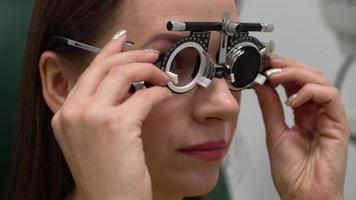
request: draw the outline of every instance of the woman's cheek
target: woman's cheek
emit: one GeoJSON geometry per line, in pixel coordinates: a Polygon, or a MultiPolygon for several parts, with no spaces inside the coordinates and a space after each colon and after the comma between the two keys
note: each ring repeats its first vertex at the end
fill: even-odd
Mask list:
{"type": "Polygon", "coordinates": [[[173,98],[154,107],[144,122],[142,130],[144,131],[142,136],[145,145],[153,146],[151,147],[156,149],[155,145],[165,146],[167,143],[173,145],[175,141],[175,137],[177,137],[175,133],[177,127],[182,127],[180,120],[185,117],[181,115],[181,110],[177,104],[176,100],[173,98]]]}

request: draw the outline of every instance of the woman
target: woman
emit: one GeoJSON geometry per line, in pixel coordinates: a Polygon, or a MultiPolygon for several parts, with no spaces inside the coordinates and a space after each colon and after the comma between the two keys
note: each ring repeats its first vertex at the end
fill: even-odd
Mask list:
{"type": "MultiPolygon", "coordinates": [[[[235,21],[239,19],[234,0],[205,1],[143,0],[102,1],[94,0],[81,2],[64,0],[36,0],[33,12],[23,73],[20,135],[18,139],[13,181],[9,199],[162,199],[181,199],[185,197],[201,196],[209,192],[216,184],[221,161],[233,137],[240,106],[240,93],[230,91],[225,79],[214,79],[209,88],[197,87],[185,94],[172,94],[165,87],[171,79],[155,66],[161,52],[165,52],[178,39],[189,33],[167,33],[165,25],[168,20],[195,21],[221,21],[222,11],[229,11],[235,21]],[[58,48],[48,49],[50,39],[56,35],[63,36],[102,48],[99,54],[92,54],[77,48],[58,48]],[[141,81],[151,82],[154,86],[134,93],[129,93],[132,83],[141,81]],[[134,50],[123,52],[126,40],[134,42],[134,50]],[[202,149],[204,145],[213,146],[217,149],[202,149]]],[[[279,97],[272,86],[255,86],[263,114],[266,128],[268,149],[274,183],[282,199],[342,199],[349,129],[339,94],[319,70],[298,62],[279,58],[271,58],[267,61],[273,68],[266,72],[271,85],[282,84],[290,97],[287,103],[295,110],[295,126],[291,128],[286,126],[279,97]]],[[[212,33],[209,54],[214,55],[219,45],[219,33],[212,33]]]]}

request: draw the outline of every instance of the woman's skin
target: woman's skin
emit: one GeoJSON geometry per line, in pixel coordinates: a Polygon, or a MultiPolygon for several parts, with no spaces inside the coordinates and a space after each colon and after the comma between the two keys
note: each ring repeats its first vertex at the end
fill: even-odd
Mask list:
{"type": "Polygon", "coordinates": [[[264,119],[266,130],[266,137],[272,172],[273,181],[282,199],[343,199],[343,193],[347,156],[347,149],[349,138],[350,130],[339,92],[331,84],[320,71],[320,70],[296,61],[292,61],[284,58],[278,58],[269,60],[269,64],[275,68],[270,71],[269,79],[272,85],[282,84],[289,98],[286,103],[293,109],[295,125],[289,128],[285,122],[283,110],[278,96],[274,88],[269,86],[257,87],[256,89],[264,119]]]}
{"type": "MultiPolygon", "coordinates": [[[[48,106],[55,114],[52,121],[55,136],[63,152],[76,183],[73,199],[135,199],[176,200],[188,196],[195,196],[207,193],[214,187],[217,181],[221,159],[209,161],[183,154],[178,150],[201,142],[223,140],[227,141],[226,152],[233,136],[240,107],[240,93],[231,93],[225,80],[215,78],[208,88],[198,87],[189,93],[181,95],[171,94],[165,87],[170,79],[153,65],[158,59],[157,50],[163,52],[169,48],[177,38],[189,35],[185,32],[175,33],[165,31],[165,25],[168,20],[193,21],[221,21],[223,11],[230,11],[233,19],[238,20],[238,14],[233,0],[196,1],[182,0],[148,0],[127,1],[119,11],[124,12],[125,20],[118,19],[118,25],[112,30],[126,28],[127,32],[119,32],[110,40],[115,31],[104,32],[98,45],[108,43],[79,77],[75,74],[71,74],[62,60],[52,52],[43,52],[39,65],[43,88],[43,94],[48,106]],[[132,95],[128,94],[131,83],[145,80],[154,83],[155,87],[139,91],[132,95]],[[125,40],[134,41],[136,50],[122,53],[125,40]]],[[[268,62],[273,68],[282,69],[270,74],[269,79],[272,85],[283,84],[289,96],[298,92],[297,97],[289,103],[295,110],[296,126],[290,129],[285,124],[282,107],[278,96],[273,87],[261,86],[255,88],[259,99],[266,126],[268,150],[270,157],[274,183],[282,199],[342,199],[349,129],[339,94],[319,71],[306,65],[286,59],[271,58],[268,62]]],[[[213,33],[210,43],[210,54],[215,56],[219,43],[219,33],[213,33]]]]}

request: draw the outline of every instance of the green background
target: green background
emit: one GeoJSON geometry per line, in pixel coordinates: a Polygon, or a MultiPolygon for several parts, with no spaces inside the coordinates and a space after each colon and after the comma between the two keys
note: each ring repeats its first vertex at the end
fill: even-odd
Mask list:
{"type": "MultiPolygon", "coordinates": [[[[30,20],[32,5],[33,0],[0,0],[0,60],[0,70],[1,77],[0,81],[1,93],[0,106],[1,123],[0,146],[0,198],[4,195],[7,186],[10,164],[13,140],[13,136],[16,130],[16,115],[21,68],[27,33],[30,20]]],[[[225,182],[222,175],[221,177],[218,186],[209,196],[209,199],[218,200],[222,200],[229,199],[227,193],[225,182]]]]}
{"type": "Polygon", "coordinates": [[[0,197],[3,196],[6,186],[10,165],[10,158],[14,133],[16,129],[15,125],[18,96],[17,96],[19,87],[21,66],[24,48],[25,48],[25,44],[31,11],[32,1],[28,0],[6,0],[0,0],[0,72],[1,76],[0,83],[1,90],[0,109],[1,117],[0,152],[0,197]]]}

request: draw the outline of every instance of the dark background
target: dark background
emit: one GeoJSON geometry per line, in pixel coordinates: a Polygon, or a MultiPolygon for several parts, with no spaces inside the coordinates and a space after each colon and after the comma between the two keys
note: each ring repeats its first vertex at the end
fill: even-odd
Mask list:
{"type": "MultiPolygon", "coordinates": [[[[1,94],[0,105],[1,126],[0,143],[0,199],[3,199],[7,186],[10,167],[11,156],[13,140],[16,129],[16,113],[18,100],[18,93],[20,80],[21,68],[28,29],[30,20],[32,5],[33,0],[0,0],[0,60],[0,72],[1,76],[0,83],[1,94]]],[[[225,183],[222,175],[216,190],[210,194],[209,199],[220,200],[229,199],[228,196],[225,183]]]]}
{"type": "Polygon", "coordinates": [[[0,124],[1,122],[0,144],[0,197],[2,197],[4,193],[9,172],[12,146],[14,133],[16,129],[16,114],[18,98],[17,96],[19,87],[21,66],[25,44],[32,6],[32,0],[0,0],[0,72],[1,76],[0,81],[1,96],[0,103],[0,124]]]}

